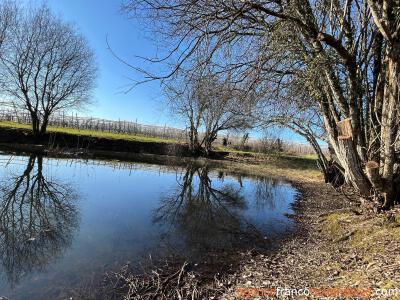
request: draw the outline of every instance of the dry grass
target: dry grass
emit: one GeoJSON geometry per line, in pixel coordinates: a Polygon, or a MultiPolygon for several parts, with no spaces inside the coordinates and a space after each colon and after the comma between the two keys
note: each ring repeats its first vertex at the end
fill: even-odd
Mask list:
{"type": "Polygon", "coordinates": [[[231,161],[231,163],[224,163],[224,168],[229,172],[238,173],[242,173],[259,176],[270,176],[293,181],[306,182],[321,182],[323,179],[323,175],[318,169],[315,156],[297,156],[281,154],[282,155],[259,155],[253,154],[244,157],[235,153],[230,153],[227,159],[231,161]]]}
{"type": "MultiPolygon", "coordinates": [[[[398,271],[400,268],[400,260],[398,255],[400,248],[400,211],[395,209],[390,212],[378,214],[367,212],[361,214],[353,212],[334,212],[323,218],[318,228],[323,236],[330,241],[329,254],[322,254],[325,259],[324,267],[328,269],[335,270],[335,275],[332,279],[333,284],[337,286],[349,286],[369,288],[379,288],[383,289],[394,288],[400,288],[400,275],[398,271]]],[[[390,299],[400,299],[399,297],[394,297],[390,299]]]]}

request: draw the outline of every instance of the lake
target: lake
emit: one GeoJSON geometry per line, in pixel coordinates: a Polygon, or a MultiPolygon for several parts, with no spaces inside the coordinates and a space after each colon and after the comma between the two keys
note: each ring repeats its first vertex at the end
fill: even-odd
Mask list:
{"type": "Polygon", "coordinates": [[[294,222],[284,215],[292,212],[291,205],[295,200],[297,192],[290,184],[268,178],[240,176],[214,170],[210,167],[190,164],[185,167],[179,167],[133,163],[110,162],[98,160],[80,160],[44,158],[36,155],[24,156],[14,156],[0,153],[0,297],[11,299],[68,299],[71,289],[89,287],[100,282],[105,272],[119,269],[128,263],[135,265],[148,259],[178,256],[199,264],[209,259],[211,253],[228,252],[253,243],[267,243],[273,239],[294,229],[294,222]]]}

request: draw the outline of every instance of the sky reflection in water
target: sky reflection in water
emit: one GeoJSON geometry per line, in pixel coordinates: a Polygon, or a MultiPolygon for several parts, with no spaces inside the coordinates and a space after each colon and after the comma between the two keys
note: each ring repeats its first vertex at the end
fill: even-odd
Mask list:
{"type": "Polygon", "coordinates": [[[128,261],[136,263],[149,255],[156,257],[179,254],[193,261],[201,262],[210,253],[234,250],[237,246],[278,235],[291,229],[294,224],[282,214],[291,211],[290,206],[297,192],[288,184],[266,178],[248,178],[236,175],[229,175],[204,167],[189,165],[185,168],[160,166],[137,163],[127,164],[98,161],[66,160],[49,159],[36,156],[18,156],[0,155],[0,296],[16,299],[55,299],[66,295],[69,288],[92,284],[101,280],[105,271],[118,269],[128,261]]]}

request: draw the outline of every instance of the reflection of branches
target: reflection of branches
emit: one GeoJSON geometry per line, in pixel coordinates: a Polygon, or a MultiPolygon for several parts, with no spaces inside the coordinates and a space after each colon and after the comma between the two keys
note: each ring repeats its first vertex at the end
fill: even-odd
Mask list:
{"type": "Polygon", "coordinates": [[[45,178],[43,171],[43,157],[30,156],[26,169],[22,175],[3,179],[0,183],[0,244],[1,262],[7,274],[9,281],[13,284],[17,283],[23,275],[34,270],[43,268],[54,258],[59,255],[64,248],[70,245],[73,231],[78,227],[77,210],[73,203],[75,195],[71,187],[45,178]]]}
{"type": "Polygon", "coordinates": [[[267,178],[259,178],[261,179],[257,179],[255,187],[255,200],[256,208],[259,210],[263,210],[261,209],[267,208],[272,210],[276,208],[276,190],[278,183],[276,180],[274,180],[267,178]]]}
{"type": "Polygon", "coordinates": [[[178,190],[173,194],[162,199],[162,204],[155,212],[153,221],[158,222],[171,226],[181,235],[189,249],[201,252],[222,249],[227,250],[240,240],[239,237],[259,235],[258,231],[242,217],[241,212],[246,208],[246,204],[245,200],[241,194],[241,189],[234,188],[232,185],[225,185],[220,188],[213,187],[212,182],[208,176],[208,169],[189,166],[186,171],[179,184],[178,190]]]}

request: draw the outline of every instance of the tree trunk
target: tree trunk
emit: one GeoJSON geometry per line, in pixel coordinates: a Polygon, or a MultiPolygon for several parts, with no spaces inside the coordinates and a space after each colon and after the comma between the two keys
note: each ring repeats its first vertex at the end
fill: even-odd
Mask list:
{"type": "Polygon", "coordinates": [[[336,156],[337,162],[343,170],[346,182],[352,186],[364,197],[368,197],[371,189],[371,185],[363,170],[362,165],[356,146],[351,136],[344,136],[346,135],[338,136],[341,132],[337,132],[338,128],[337,124],[330,120],[329,116],[325,110],[323,114],[328,137],[333,150],[336,156]]]}
{"type": "Polygon", "coordinates": [[[307,138],[307,139],[313,148],[316,153],[318,158],[317,161],[318,165],[324,176],[325,183],[329,183],[333,185],[334,187],[338,187],[344,183],[344,179],[343,174],[342,174],[340,169],[336,166],[332,160],[328,160],[326,156],[323,152],[316,139],[312,136],[308,137],[307,138]]]}
{"type": "Polygon", "coordinates": [[[369,196],[371,189],[371,185],[363,170],[361,162],[359,158],[357,150],[352,139],[350,138],[344,138],[338,140],[339,148],[339,153],[337,153],[342,166],[345,171],[345,177],[346,181],[350,184],[363,196],[369,196]]]}
{"type": "Polygon", "coordinates": [[[212,143],[216,140],[217,136],[217,133],[215,132],[209,133],[205,132],[206,135],[204,139],[204,147],[205,155],[208,156],[209,156],[212,150],[212,143]]]}
{"type": "Polygon", "coordinates": [[[400,43],[395,43],[387,46],[387,51],[386,55],[387,59],[387,65],[385,87],[384,98],[382,110],[382,122],[381,136],[382,150],[381,161],[382,179],[385,183],[384,195],[385,197],[384,206],[387,207],[392,205],[398,196],[394,194],[394,183],[395,147],[396,138],[398,131],[399,85],[398,81],[400,76],[398,59],[400,56],[400,43]]]}
{"type": "Polygon", "coordinates": [[[373,47],[374,56],[373,77],[373,93],[372,100],[370,104],[368,113],[369,117],[367,119],[369,123],[368,125],[367,134],[369,134],[368,148],[369,146],[368,159],[371,161],[380,161],[380,148],[381,144],[380,142],[381,122],[380,124],[382,110],[382,106],[384,95],[384,88],[385,76],[382,76],[382,56],[383,38],[381,34],[377,32],[373,47]]]}
{"type": "Polygon", "coordinates": [[[40,121],[36,113],[32,112],[31,111],[31,116],[32,130],[35,137],[36,138],[38,138],[40,135],[40,121]]]}
{"type": "Polygon", "coordinates": [[[47,116],[45,116],[42,123],[40,127],[40,135],[42,136],[46,133],[49,120],[49,117],[47,116]]]}
{"type": "Polygon", "coordinates": [[[189,147],[192,154],[197,155],[201,152],[201,147],[199,142],[197,129],[193,126],[190,128],[189,137],[189,147]]]}

